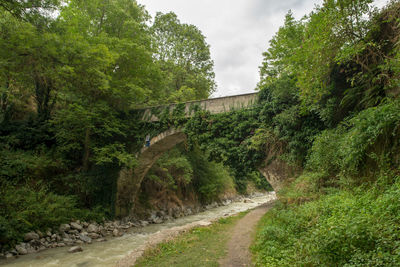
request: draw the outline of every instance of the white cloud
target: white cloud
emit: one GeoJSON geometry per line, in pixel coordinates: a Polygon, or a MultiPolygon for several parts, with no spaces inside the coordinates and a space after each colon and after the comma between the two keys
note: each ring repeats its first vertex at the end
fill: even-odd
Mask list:
{"type": "MultiPolygon", "coordinates": [[[[321,4],[323,0],[284,0],[280,1],[272,0],[170,0],[138,0],[139,3],[144,5],[153,17],[158,10],[165,13],[172,11],[177,14],[182,23],[194,24],[202,31],[211,47],[211,55],[215,63],[216,80],[218,88],[213,97],[247,93],[253,91],[258,81],[258,69],[262,61],[262,53],[268,48],[268,42],[283,23],[285,15],[290,8],[297,19],[302,17],[310,12],[316,4],[321,4]]],[[[380,7],[387,1],[377,0],[376,4],[380,7]]]]}

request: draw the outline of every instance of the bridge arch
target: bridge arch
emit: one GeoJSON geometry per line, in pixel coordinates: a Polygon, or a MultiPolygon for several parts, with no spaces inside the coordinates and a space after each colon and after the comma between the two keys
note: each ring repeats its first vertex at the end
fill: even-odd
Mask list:
{"type": "Polygon", "coordinates": [[[138,155],[138,165],[133,169],[129,169],[125,168],[120,171],[117,183],[116,212],[116,216],[125,216],[129,215],[134,206],[133,206],[137,199],[142,181],[152,166],[160,157],[160,156],[180,143],[184,142],[186,139],[186,135],[179,129],[172,128],[154,137],[150,141],[150,147],[143,147],[138,155]]]}
{"type": "MultiPolygon", "coordinates": [[[[147,173],[153,165],[160,157],[164,153],[186,140],[186,136],[181,129],[171,129],[162,133],[151,139],[149,147],[143,147],[138,155],[138,165],[133,169],[122,169],[120,172],[117,185],[116,216],[124,217],[132,214],[140,189],[142,182],[147,173]]],[[[292,177],[300,171],[290,166],[285,162],[277,157],[276,153],[279,154],[284,150],[282,144],[276,143],[277,148],[272,152],[267,153],[264,164],[258,168],[260,172],[272,186],[275,191],[278,191],[289,177],[292,177]]]]}

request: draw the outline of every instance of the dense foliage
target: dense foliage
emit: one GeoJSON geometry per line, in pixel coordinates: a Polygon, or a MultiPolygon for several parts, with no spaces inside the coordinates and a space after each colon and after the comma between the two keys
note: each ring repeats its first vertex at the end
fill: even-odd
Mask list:
{"type": "Polygon", "coordinates": [[[308,165],[309,170],[280,192],[281,202],[275,210],[264,218],[260,225],[257,240],[254,249],[257,255],[257,265],[262,266],[266,265],[277,266],[395,266],[399,263],[397,247],[400,210],[398,206],[399,182],[399,131],[400,119],[399,115],[400,103],[396,100],[361,112],[350,120],[347,124],[332,130],[325,131],[317,137],[311,150],[308,165]]]}
{"type": "Polygon", "coordinates": [[[208,112],[200,111],[196,112],[188,121],[185,125],[185,132],[188,136],[190,145],[199,145],[202,150],[209,152],[209,159],[222,163],[233,171],[237,188],[245,192],[247,180],[252,180],[257,183],[262,187],[268,188],[268,184],[264,179],[260,179],[260,175],[257,171],[256,167],[264,158],[264,151],[256,146],[252,146],[248,138],[254,135],[256,130],[261,126],[260,121],[258,118],[258,107],[253,109],[241,110],[232,110],[231,112],[212,115],[208,112]]]}
{"type": "Polygon", "coordinates": [[[169,198],[190,199],[195,202],[208,203],[218,200],[218,197],[223,193],[228,192],[232,193],[235,192],[233,178],[225,167],[219,164],[209,161],[205,153],[196,148],[189,150],[183,145],[180,145],[175,148],[165,153],[152,167],[148,173],[142,185],[142,193],[153,194],[152,198],[156,199],[157,201],[165,204],[169,198]]]}
{"type": "Polygon", "coordinates": [[[354,191],[338,190],[322,197],[317,200],[298,206],[287,208],[279,206],[270,213],[266,215],[260,223],[257,239],[254,249],[257,255],[256,266],[398,266],[399,262],[398,239],[399,216],[400,212],[398,203],[399,193],[398,175],[395,183],[381,192],[382,188],[358,189],[354,191]]]}
{"type": "Polygon", "coordinates": [[[303,165],[306,171],[279,192],[280,199],[275,209],[264,217],[259,226],[257,238],[253,247],[257,266],[398,266],[399,212],[398,206],[400,133],[399,70],[397,66],[399,61],[400,5],[395,0],[379,11],[372,7],[371,1],[328,1],[297,22],[289,12],[285,24],[272,39],[261,70],[261,79],[259,86],[261,93],[268,96],[265,113],[275,127],[273,131],[276,137],[287,142],[287,153],[303,165]],[[285,125],[296,125],[297,118],[302,118],[296,131],[286,131],[285,125]],[[302,139],[301,147],[294,144],[302,139]]]}
{"type": "Polygon", "coordinates": [[[135,152],[142,146],[147,132],[164,126],[147,127],[141,120],[140,114],[131,110],[139,106],[203,98],[207,98],[215,89],[213,66],[208,45],[201,31],[194,26],[180,23],[175,14],[160,14],[152,21],[145,8],[133,0],[115,0],[111,1],[91,0],[47,0],[19,1],[1,1],[0,6],[0,185],[1,189],[0,234],[1,243],[9,243],[21,238],[24,232],[56,226],[60,223],[75,219],[111,217],[113,213],[118,173],[122,167],[133,167],[136,163],[135,152]]]}

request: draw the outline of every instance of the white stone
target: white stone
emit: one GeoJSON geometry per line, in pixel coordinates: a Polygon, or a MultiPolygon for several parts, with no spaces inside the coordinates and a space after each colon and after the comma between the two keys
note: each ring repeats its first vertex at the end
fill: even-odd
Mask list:
{"type": "Polygon", "coordinates": [[[96,225],[92,224],[90,224],[87,229],[88,232],[91,233],[97,233],[98,231],[98,227],[96,225]]]}
{"type": "Polygon", "coordinates": [[[28,253],[27,249],[23,246],[21,245],[17,245],[15,248],[18,253],[18,254],[23,255],[29,254],[28,253]]]}
{"type": "Polygon", "coordinates": [[[115,237],[119,236],[120,233],[119,233],[118,229],[114,229],[113,232],[113,236],[115,237]]]}

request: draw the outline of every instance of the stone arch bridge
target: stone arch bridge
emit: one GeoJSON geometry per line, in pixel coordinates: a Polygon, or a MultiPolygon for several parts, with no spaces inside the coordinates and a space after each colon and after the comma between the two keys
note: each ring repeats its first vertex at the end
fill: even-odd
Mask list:
{"type": "MultiPolygon", "coordinates": [[[[150,139],[150,147],[143,147],[138,154],[138,165],[133,169],[122,169],[119,175],[117,185],[116,214],[119,216],[128,216],[134,208],[134,204],[137,200],[138,195],[142,181],[150,169],[163,153],[171,149],[178,144],[186,141],[186,136],[180,129],[170,129],[150,139]]],[[[191,114],[191,109],[192,105],[196,105],[203,109],[215,114],[228,112],[233,110],[249,108],[253,106],[257,101],[257,93],[251,93],[242,95],[223,97],[197,101],[185,102],[185,116],[189,117],[191,114]]],[[[281,182],[281,175],[286,176],[287,174],[284,170],[289,169],[280,165],[285,163],[277,164],[269,164],[268,167],[260,168],[260,171],[266,178],[275,190],[279,189],[281,182]]],[[[151,107],[144,110],[143,120],[158,121],[157,117],[151,113],[151,107]]],[[[163,107],[173,110],[177,104],[173,104],[163,107]]]]}

